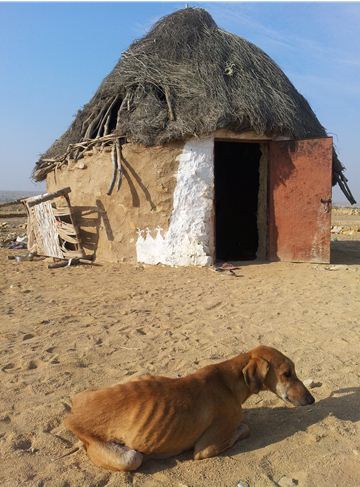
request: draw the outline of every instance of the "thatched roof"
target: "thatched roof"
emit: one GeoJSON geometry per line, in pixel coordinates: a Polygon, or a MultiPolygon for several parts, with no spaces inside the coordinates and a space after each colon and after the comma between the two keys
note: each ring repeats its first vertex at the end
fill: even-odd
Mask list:
{"type": "MultiPolygon", "coordinates": [[[[57,162],[78,156],[82,148],[97,142],[106,143],[118,135],[125,136],[128,141],[150,145],[161,144],[195,135],[209,134],[222,127],[235,131],[254,130],[258,135],[285,136],[296,139],[326,136],[326,132],[306,100],[295,88],[279,67],[260,49],[253,44],[237,36],[221,30],[205,10],[197,8],[188,8],[171,14],[157,22],[146,36],[132,44],[123,55],[113,70],[104,80],[92,99],[80,110],[71,126],[37,162],[33,175],[36,180],[44,179],[57,162]]],[[[343,168],[334,151],[333,168],[333,183],[339,182],[348,199],[352,198],[343,175],[343,168]]]]}

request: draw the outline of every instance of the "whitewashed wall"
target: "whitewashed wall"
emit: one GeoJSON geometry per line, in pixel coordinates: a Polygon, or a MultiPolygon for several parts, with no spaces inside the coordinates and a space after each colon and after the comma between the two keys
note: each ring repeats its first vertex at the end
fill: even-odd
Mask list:
{"type": "Polygon", "coordinates": [[[213,207],[214,197],[214,141],[213,137],[191,139],[185,144],[182,152],[178,158],[179,162],[176,187],[174,192],[173,209],[168,229],[164,232],[161,228],[151,229],[139,229],[136,245],[137,257],[138,262],[153,264],[161,263],[174,266],[201,265],[211,265],[213,261],[214,245],[214,211],[213,207]]]}

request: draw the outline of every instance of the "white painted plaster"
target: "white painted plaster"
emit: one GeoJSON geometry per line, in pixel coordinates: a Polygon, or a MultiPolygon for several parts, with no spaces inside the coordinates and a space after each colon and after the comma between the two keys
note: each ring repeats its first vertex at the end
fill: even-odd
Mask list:
{"type": "Polygon", "coordinates": [[[137,260],[144,263],[153,264],[161,263],[174,266],[201,265],[211,265],[213,261],[214,245],[213,239],[214,229],[213,204],[214,198],[214,141],[212,137],[192,139],[185,144],[182,152],[178,158],[179,163],[177,175],[177,181],[173,199],[173,209],[168,229],[165,233],[161,228],[154,229],[138,230],[138,239],[136,244],[137,260]]]}

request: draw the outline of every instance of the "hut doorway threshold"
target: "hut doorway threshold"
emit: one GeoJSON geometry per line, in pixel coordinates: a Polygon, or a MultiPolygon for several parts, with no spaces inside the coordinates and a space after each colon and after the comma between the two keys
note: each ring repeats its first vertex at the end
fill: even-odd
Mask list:
{"type": "Polygon", "coordinates": [[[215,261],[247,261],[256,259],[259,245],[258,214],[260,161],[262,154],[259,143],[215,141],[215,160],[214,165],[215,187],[215,261]]]}

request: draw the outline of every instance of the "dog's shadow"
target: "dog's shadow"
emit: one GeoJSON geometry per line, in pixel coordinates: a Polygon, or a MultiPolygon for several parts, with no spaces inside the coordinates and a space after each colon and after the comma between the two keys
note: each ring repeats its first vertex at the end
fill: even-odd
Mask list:
{"type": "MultiPolygon", "coordinates": [[[[244,408],[245,414],[245,421],[250,427],[251,433],[248,438],[238,442],[230,449],[222,453],[224,457],[263,448],[281,441],[300,431],[305,431],[311,426],[323,420],[330,415],[342,421],[356,422],[360,420],[360,386],[336,390],[327,398],[321,400],[310,406],[293,408],[283,407],[256,407],[249,409],[244,408]]],[[[149,460],[139,469],[144,473],[154,473],[175,466],[177,462],[192,459],[193,455],[191,451],[165,460],[149,460]]]]}
{"type": "Polygon", "coordinates": [[[328,397],[317,402],[310,406],[300,407],[295,408],[289,407],[264,407],[254,408],[246,411],[245,421],[250,426],[251,434],[248,438],[235,444],[233,448],[223,453],[232,455],[243,452],[248,452],[259,449],[283,440],[300,431],[305,431],[310,427],[330,416],[343,421],[347,421],[356,422],[360,420],[360,410],[358,406],[360,403],[360,387],[350,387],[335,391],[328,397]]]}

